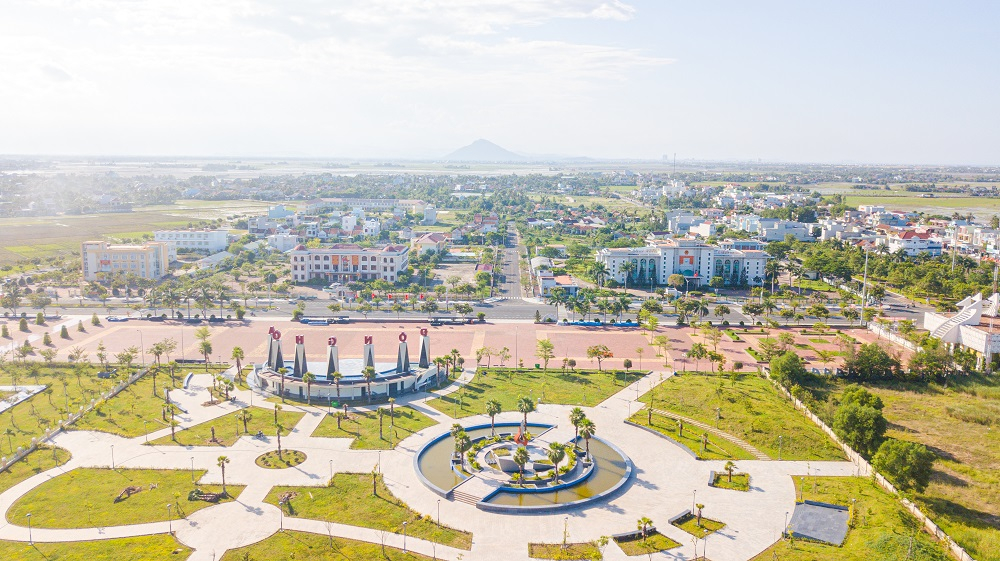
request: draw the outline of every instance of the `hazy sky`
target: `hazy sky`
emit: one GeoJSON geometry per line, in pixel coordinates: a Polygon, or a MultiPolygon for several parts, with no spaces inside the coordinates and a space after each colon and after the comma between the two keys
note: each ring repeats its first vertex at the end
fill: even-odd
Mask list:
{"type": "Polygon", "coordinates": [[[679,158],[756,159],[788,161],[1000,164],[1000,2],[889,2],[593,0],[341,0],[315,1],[203,0],[4,0],[0,19],[0,153],[436,157],[481,137],[522,153],[650,158],[676,152],[679,158]]]}

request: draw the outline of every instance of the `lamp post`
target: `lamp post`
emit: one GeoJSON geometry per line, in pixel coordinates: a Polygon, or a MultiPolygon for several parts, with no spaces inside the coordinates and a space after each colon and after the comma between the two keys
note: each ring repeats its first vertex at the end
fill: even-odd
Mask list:
{"type": "Polygon", "coordinates": [[[694,490],[693,493],[692,503],[692,507],[690,513],[693,514],[695,509],[696,499],[696,494],[697,490],[694,490]]]}
{"type": "Polygon", "coordinates": [[[143,422],[145,437],[145,443],[149,444],[148,443],[148,434],[147,425],[148,421],[144,420],[143,422]]]}
{"type": "Polygon", "coordinates": [[[172,536],[172,527],[171,510],[172,504],[168,504],[166,505],[168,517],[168,534],[169,532],[172,536]]]}
{"type": "Polygon", "coordinates": [[[114,455],[113,450],[114,452],[114,445],[110,445],[111,455],[111,469],[115,469],[114,455]]]}
{"type": "Polygon", "coordinates": [[[407,551],[406,546],[406,529],[407,523],[405,520],[403,523],[403,550],[404,554],[407,551]]]}
{"type": "Polygon", "coordinates": [[[782,454],[783,435],[779,435],[779,455],[778,459],[780,462],[782,454]]]}
{"type": "Polygon", "coordinates": [[[333,473],[332,459],[330,460],[329,461],[330,473],[330,477],[331,483],[332,485],[333,473]]]}
{"type": "Polygon", "coordinates": [[[142,366],[145,367],[145,360],[144,345],[143,340],[142,331],[138,329],[135,330],[139,333],[140,340],[141,354],[142,366]]]}
{"type": "Polygon", "coordinates": [[[784,537],[787,531],[788,525],[788,514],[789,514],[786,510],[785,515],[785,521],[782,532],[782,536],[784,537]]]}
{"type": "Polygon", "coordinates": [[[192,483],[196,482],[195,481],[195,479],[194,472],[195,474],[194,467],[194,458],[192,457],[190,458],[191,462],[191,475],[192,483]]]}
{"type": "Polygon", "coordinates": [[[439,527],[441,525],[440,518],[440,499],[438,499],[437,502],[437,523],[439,527]]]}
{"type": "Polygon", "coordinates": [[[31,528],[31,518],[32,514],[31,513],[27,513],[26,515],[28,524],[29,540],[29,545],[33,545],[32,533],[31,528]]]}

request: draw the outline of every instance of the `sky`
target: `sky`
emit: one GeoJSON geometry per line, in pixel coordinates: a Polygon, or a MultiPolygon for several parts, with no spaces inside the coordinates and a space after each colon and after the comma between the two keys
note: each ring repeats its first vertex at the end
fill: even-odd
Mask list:
{"type": "Polygon", "coordinates": [[[841,1],[503,0],[5,0],[0,25],[0,154],[438,158],[481,137],[519,153],[619,158],[661,158],[797,162],[1000,165],[1000,43],[998,2],[841,1]]]}

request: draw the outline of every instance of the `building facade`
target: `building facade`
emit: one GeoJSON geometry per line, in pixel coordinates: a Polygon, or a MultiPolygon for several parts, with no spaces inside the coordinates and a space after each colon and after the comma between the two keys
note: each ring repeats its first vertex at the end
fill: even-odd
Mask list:
{"type": "Polygon", "coordinates": [[[114,245],[104,241],[87,241],[82,244],[81,251],[83,278],[87,281],[101,281],[119,273],[126,274],[132,273],[141,278],[156,280],[168,274],[169,260],[169,247],[167,242],[147,242],[141,245],[114,245]]]}
{"type": "Polygon", "coordinates": [[[364,248],[355,244],[337,244],[329,247],[308,249],[301,244],[288,252],[290,256],[292,280],[296,282],[306,282],[316,279],[332,282],[343,282],[373,280],[397,281],[401,273],[407,270],[410,247],[403,245],[388,245],[378,248],[364,248]]]}
{"type": "Polygon", "coordinates": [[[154,240],[158,242],[166,242],[169,247],[169,257],[172,261],[176,259],[178,249],[183,249],[197,251],[204,253],[213,254],[227,249],[229,244],[228,234],[227,230],[163,230],[154,232],[154,240]]]}
{"type": "Polygon", "coordinates": [[[763,284],[766,262],[770,258],[764,251],[727,249],[691,239],[665,239],[649,241],[647,246],[632,248],[607,248],[598,250],[596,260],[604,265],[609,271],[608,277],[622,284],[626,281],[625,263],[631,263],[632,270],[629,274],[628,286],[664,286],[672,274],[680,274],[686,278],[688,286],[706,286],[714,275],[721,277],[725,285],[743,285],[758,286],[763,284]]]}

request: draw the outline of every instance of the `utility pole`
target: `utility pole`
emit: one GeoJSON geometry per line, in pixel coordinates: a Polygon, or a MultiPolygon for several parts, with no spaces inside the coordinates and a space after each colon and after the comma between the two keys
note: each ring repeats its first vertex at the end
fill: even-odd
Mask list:
{"type": "Polygon", "coordinates": [[[869,252],[867,248],[865,250],[865,261],[863,279],[863,284],[861,292],[861,321],[863,325],[866,325],[864,314],[866,302],[867,292],[867,284],[868,264],[869,252]]]}

